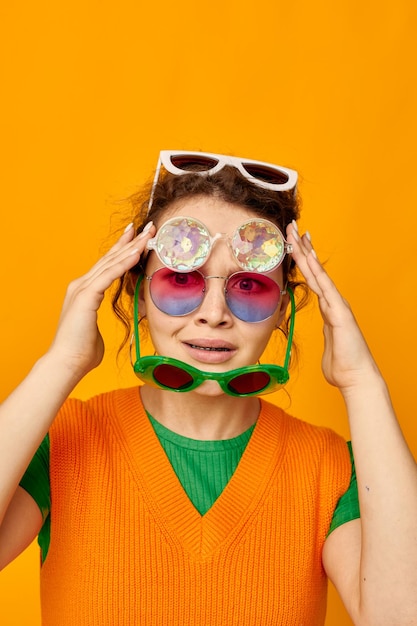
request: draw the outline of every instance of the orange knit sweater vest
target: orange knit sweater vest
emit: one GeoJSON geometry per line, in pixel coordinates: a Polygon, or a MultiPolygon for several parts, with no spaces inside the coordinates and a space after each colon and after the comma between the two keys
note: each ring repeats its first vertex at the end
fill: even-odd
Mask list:
{"type": "Polygon", "coordinates": [[[138,388],[106,393],[87,402],[70,399],[65,403],[51,429],[51,542],[49,552],[41,571],[42,617],[44,626],[316,626],[324,624],[327,584],[321,561],[322,548],[337,500],[348,487],[351,470],[347,446],[341,438],[330,430],[315,427],[289,416],[276,407],[263,401],[257,425],[234,475],[212,508],[202,518],[189,501],[160,445],[141,403],[138,388]]]}

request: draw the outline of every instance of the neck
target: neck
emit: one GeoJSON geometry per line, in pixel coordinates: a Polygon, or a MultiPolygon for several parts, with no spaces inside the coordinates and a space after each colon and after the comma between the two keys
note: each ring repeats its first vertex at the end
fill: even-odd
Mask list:
{"type": "MultiPolygon", "coordinates": [[[[171,430],[189,438],[201,440],[216,440],[233,438],[241,434],[256,422],[260,409],[260,400],[255,397],[233,397],[217,391],[207,395],[196,391],[184,393],[177,393],[145,385],[140,388],[142,401],[146,410],[159,422],[171,430]]],[[[217,386],[213,381],[209,381],[209,385],[217,386]]]]}

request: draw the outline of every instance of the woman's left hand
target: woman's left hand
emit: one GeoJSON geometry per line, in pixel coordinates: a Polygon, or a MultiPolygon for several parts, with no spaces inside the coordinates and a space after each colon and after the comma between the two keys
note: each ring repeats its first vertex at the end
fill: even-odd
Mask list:
{"type": "Polygon", "coordinates": [[[311,290],[317,295],[320,309],[324,324],[324,332],[325,344],[322,365],[324,375],[328,382],[337,387],[343,392],[366,383],[369,376],[379,375],[378,369],[349,305],[339,292],[331,279],[320,263],[314,250],[308,234],[300,235],[294,222],[287,227],[287,241],[293,245],[292,256],[311,290]]]}

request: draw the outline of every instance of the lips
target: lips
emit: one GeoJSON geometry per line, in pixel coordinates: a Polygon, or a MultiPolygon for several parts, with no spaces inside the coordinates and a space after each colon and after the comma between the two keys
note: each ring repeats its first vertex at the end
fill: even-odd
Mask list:
{"type": "Polygon", "coordinates": [[[195,349],[211,351],[224,351],[228,352],[236,349],[235,346],[227,342],[220,340],[204,339],[194,340],[187,341],[182,342],[195,349]]]}
{"type": "Polygon", "coordinates": [[[188,344],[193,348],[195,348],[200,350],[213,351],[230,351],[230,349],[228,348],[215,348],[204,346],[197,346],[193,344],[188,344]]]}
{"type": "Polygon", "coordinates": [[[228,342],[216,339],[200,338],[197,339],[193,338],[182,342],[183,345],[187,353],[195,360],[202,363],[211,364],[218,364],[229,361],[235,354],[237,350],[236,346],[228,342]]]}

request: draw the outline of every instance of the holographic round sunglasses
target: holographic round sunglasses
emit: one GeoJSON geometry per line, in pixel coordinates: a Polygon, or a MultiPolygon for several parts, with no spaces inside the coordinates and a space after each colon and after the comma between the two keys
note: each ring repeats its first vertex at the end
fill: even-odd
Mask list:
{"type": "Polygon", "coordinates": [[[147,242],[147,249],[155,251],[159,259],[165,266],[178,272],[187,272],[198,269],[206,262],[216,241],[226,239],[232,254],[239,266],[246,271],[264,273],[271,272],[281,264],[285,255],[292,252],[292,245],[286,242],[283,235],[276,225],[269,221],[261,218],[252,218],[238,227],[231,237],[226,233],[217,233],[212,237],[207,228],[200,220],[190,217],[176,216],[163,224],[155,236],[147,242]]]}

